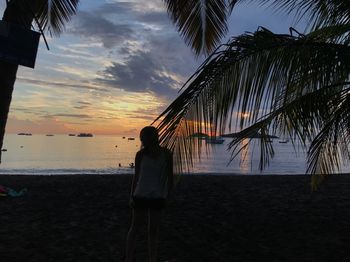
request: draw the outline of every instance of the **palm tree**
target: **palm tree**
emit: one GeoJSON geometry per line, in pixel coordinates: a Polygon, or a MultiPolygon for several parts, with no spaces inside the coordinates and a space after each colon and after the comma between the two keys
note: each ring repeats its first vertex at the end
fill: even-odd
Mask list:
{"type": "Polygon", "coordinates": [[[174,150],[180,169],[191,166],[193,154],[198,153],[201,146],[200,140],[193,138],[193,133],[209,133],[222,134],[228,126],[239,126],[239,132],[229,145],[232,160],[246,145],[242,146],[242,140],[258,131],[263,135],[260,140],[261,150],[260,168],[264,168],[274,154],[272,145],[267,142],[267,133],[272,132],[278,135],[288,136],[293,141],[300,141],[308,150],[308,173],[317,174],[328,174],[338,170],[342,163],[350,160],[349,142],[350,138],[350,18],[350,2],[345,0],[336,1],[310,0],[303,1],[293,0],[283,0],[275,1],[261,0],[260,3],[271,3],[272,7],[295,14],[300,18],[308,19],[309,33],[301,34],[292,28],[288,34],[276,34],[263,27],[252,33],[247,33],[233,38],[225,44],[220,45],[204,62],[183,86],[183,92],[156,120],[160,131],[162,144],[174,150]]]}
{"type": "MultiPolygon", "coordinates": [[[[20,26],[25,29],[31,29],[34,20],[38,23],[40,28],[47,29],[51,34],[58,35],[64,28],[64,24],[75,14],[79,0],[34,0],[30,1],[24,0],[7,0],[7,6],[4,12],[3,19],[5,21],[20,26]]],[[[2,148],[8,114],[17,73],[18,65],[2,61],[0,61],[0,142],[0,149],[2,148]]],[[[0,152],[0,164],[1,162],[1,150],[0,152]]]]}

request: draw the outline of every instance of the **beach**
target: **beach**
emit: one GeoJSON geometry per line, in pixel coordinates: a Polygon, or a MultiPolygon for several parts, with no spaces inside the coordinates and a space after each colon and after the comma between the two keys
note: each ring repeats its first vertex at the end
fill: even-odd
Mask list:
{"type": "MultiPolygon", "coordinates": [[[[350,261],[348,246],[350,242],[350,176],[345,175],[330,176],[315,193],[310,191],[310,177],[301,175],[285,176],[270,176],[266,175],[246,176],[193,175],[182,176],[164,212],[159,245],[159,261],[171,260],[176,262],[209,261],[350,261]]],[[[126,234],[129,228],[131,211],[128,204],[131,175],[71,175],[49,176],[12,176],[1,175],[0,184],[17,190],[27,188],[27,193],[20,197],[0,197],[0,253],[1,261],[49,262],[80,261],[123,261],[126,234]]],[[[139,236],[136,248],[135,261],[147,261],[146,226],[139,236]]]]}

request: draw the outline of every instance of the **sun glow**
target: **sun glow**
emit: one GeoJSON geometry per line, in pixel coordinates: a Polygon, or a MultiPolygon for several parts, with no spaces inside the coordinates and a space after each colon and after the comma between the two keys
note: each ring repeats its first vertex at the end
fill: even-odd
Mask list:
{"type": "Polygon", "coordinates": [[[241,113],[241,117],[243,118],[247,118],[250,117],[250,113],[246,112],[245,113],[241,113]]]}

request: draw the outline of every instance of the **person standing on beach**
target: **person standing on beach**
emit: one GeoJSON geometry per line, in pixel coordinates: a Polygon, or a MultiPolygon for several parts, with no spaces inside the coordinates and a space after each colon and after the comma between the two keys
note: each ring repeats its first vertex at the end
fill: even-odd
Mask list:
{"type": "Polygon", "coordinates": [[[135,159],[135,172],[133,177],[130,198],[130,205],[132,208],[132,216],[131,225],[127,236],[126,251],[126,257],[125,262],[132,262],[133,258],[136,236],[136,234],[143,222],[148,218],[148,238],[149,256],[150,262],[157,262],[157,244],[162,212],[165,206],[169,194],[173,187],[173,168],[172,155],[171,151],[159,145],[158,130],[152,126],[147,126],[142,129],[140,133],[141,146],[141,150],[137,152],[135,159]]]}

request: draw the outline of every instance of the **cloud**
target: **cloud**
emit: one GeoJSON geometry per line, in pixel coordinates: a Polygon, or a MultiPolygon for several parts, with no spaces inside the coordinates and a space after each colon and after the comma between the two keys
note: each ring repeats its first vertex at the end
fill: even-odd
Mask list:
{"type": "Polygon", "coordinates": [[[11,113],[17,112],[21,112],[25,114],[43,115],[46,115],[48,112],[44,110],[42,110],[42,107],[34,107],[26,108],[13,106],[10,110],[11,113]]]}
{"type": "Polygon", "coordinates": [[[54,134],[63,133],[67,133],[73,131],[73,130],[64,123],[55,119],[47,119],[35,121],[28,119],[19,119],[13,116],[8,119],[7,127],[6,128],[6,132],[10,133],[27,132],[38,133],[36,134],[45,133],[56,133],[54,134]]]}
{"type": "Polygon", "coordinates": [[[72,27],[70,28],[69,33],[82,36],[89,39],[97,39],[103,43],[104,47],[111,48],[117,45],[122,44],[125,40],[130,39],[134,39],[135,34],[133,30],[131,25],[127,24],[116,24],[109,20],[105,19],[102,15],[94,14],[90,12],[79,12],[79,13],[72,27]]]}
{"type": "Polygon", "coordinates": [[[130,57],[123,63],[113,62],[111,66],[106,67],[101,73],[100,71],[101,78],[96,80],[99,81],[110,86],[123,89],[123,90],[131,92],[148,92],[161,97],[174,97],[178,93],[176,89],[179,85],[178,81],[168,74],[156,58],[151,53],[139,51],[129,56],[130,57]]]}
{"type": "Polygon", "coordinates": [[[164,27],[165,26],[169,26],[171,25],[170,20],[166,12],[149,12],[147,13],[139,13],[137,17],[141,22],[148,23],[164,27]]]}
{"type": "MultiPolygon", "coordinates": [[[[176,31],[168,16],[163,2],[158,0],[141,2],[131,1],[110,1],[99,6],[92,12],[79,12],[70,32],[87,38],[96,39],[102,42],[105,48],[112,49],[110,54],[111,62],[98,73],[97,82],[106,86],[121,89],[126,91],[139,93],[146,92],[161,98],[173,99],[178,95],[177,91],[195,69],[198,63],[194,60],[194,56],[176,31]]],[[[77,109],[84,109],[80,105],[77,109]]]]}
{"type": "Polygon", "coordinates": [[[79,104],[86,105],[93,105],[89,102],[81,101],[76,102],[79,104]]]}
{"type": "Polygon", "coordinates": [[[174,28],[167,14],[164,4],[160,1],[156,1],[130,2],[111,2],[102,4],[92,12],[80,11],[74,19],[69,31],[68,32],[75,35],[79,35],[85,38],[100,41],[106,49],[111,49],[114,47],[119,47],[124,43],[132,41],[142,41],[150,31],[164,30],[166,32],[170,30],[165,30],[165,27],[170,27],[174,28]]]}
{"type": "Polygon", "coordinates": [[[138,133],[140,131],[138,129],[134,128],[127,130],[126,133],[132,133],[130,134],[134,133],[138,133]]]}
{"type": "Polygon", "coordinates": [[[128,118],[133,119],[138,119],[147,120],[151,122],[152,122],[157,118],[153,116],[141,115],[139,116],[128,116],[128,118]]]}
{"type": "Polygon", "coordinates": [[[158,57],[159,61],[167,70],[179,75],[182,76],[184,81],[194,72],[198,65],[205,58],[199,57],[196,62],[193,52],[190,49],[176,32],[171,33],[173,34],[167,34],[165,33],[157,35],[153,35],[149,37],[147,45],[152,53],[152,56],[158,57]]]}
{"type": "Polygon", "coordinates": [[[78,109],[85,109],[89,107],[85,106],[76,106],[73,108],[78,109]]]}
{"type": "Polygon", "coordinates": [[[130,15],[130,14],[134,8],[135,8],[136,4],[132,2],[115,2],[111,3],[105,3],[97,8],[96,11],[96,13],[103,14],[103,15],[108,14],[114,14],[121,15],[125,14],[126,15],[130,15]]]}
{"type": "Polygon", "coordinates": [[[68,88],[76,88],[90,90],[94,90],[104,92],[109,92],[109,90],[108,89],[100,88],[92,85],[94,84],[89,82],[90,81],[84,81],[86,82],[85,86],[84,84],[60,82],[49,81],[43,80],[34,79],[28,78],[18,77],[17,79],[22,82],[28,83],[31,84],[47,86],[63,87],[68,88]]]}
{"type": "Polygon", "coordinates": [[[120,2],[106,3],[100,6],[96,11],[96,13],[103,16],[108,15],[112,15],[116,16],[120,18],[128,18],[132,21],[136,21],[161,25],[171,24],[170,20],[168,17],[165,6],[161,1],[143,1],[139,2],[120,2]]]}
{"type": "Polygon", "coordinates": [[[76,103],[80,105],[74,107],[74,108],[79,109],[84,109],[89,108],[92,104],[88,102],[80,101],[79,101],[76,103]]]}
{"type": "Polygon", "coordinates": [[[62,113],[58,114],[54,114],[50,116],[53,117],[64,117],[79,118],[86,118],[84,119],[92,118],[91,116],[84,114],[69,114],[62,113]]]}

